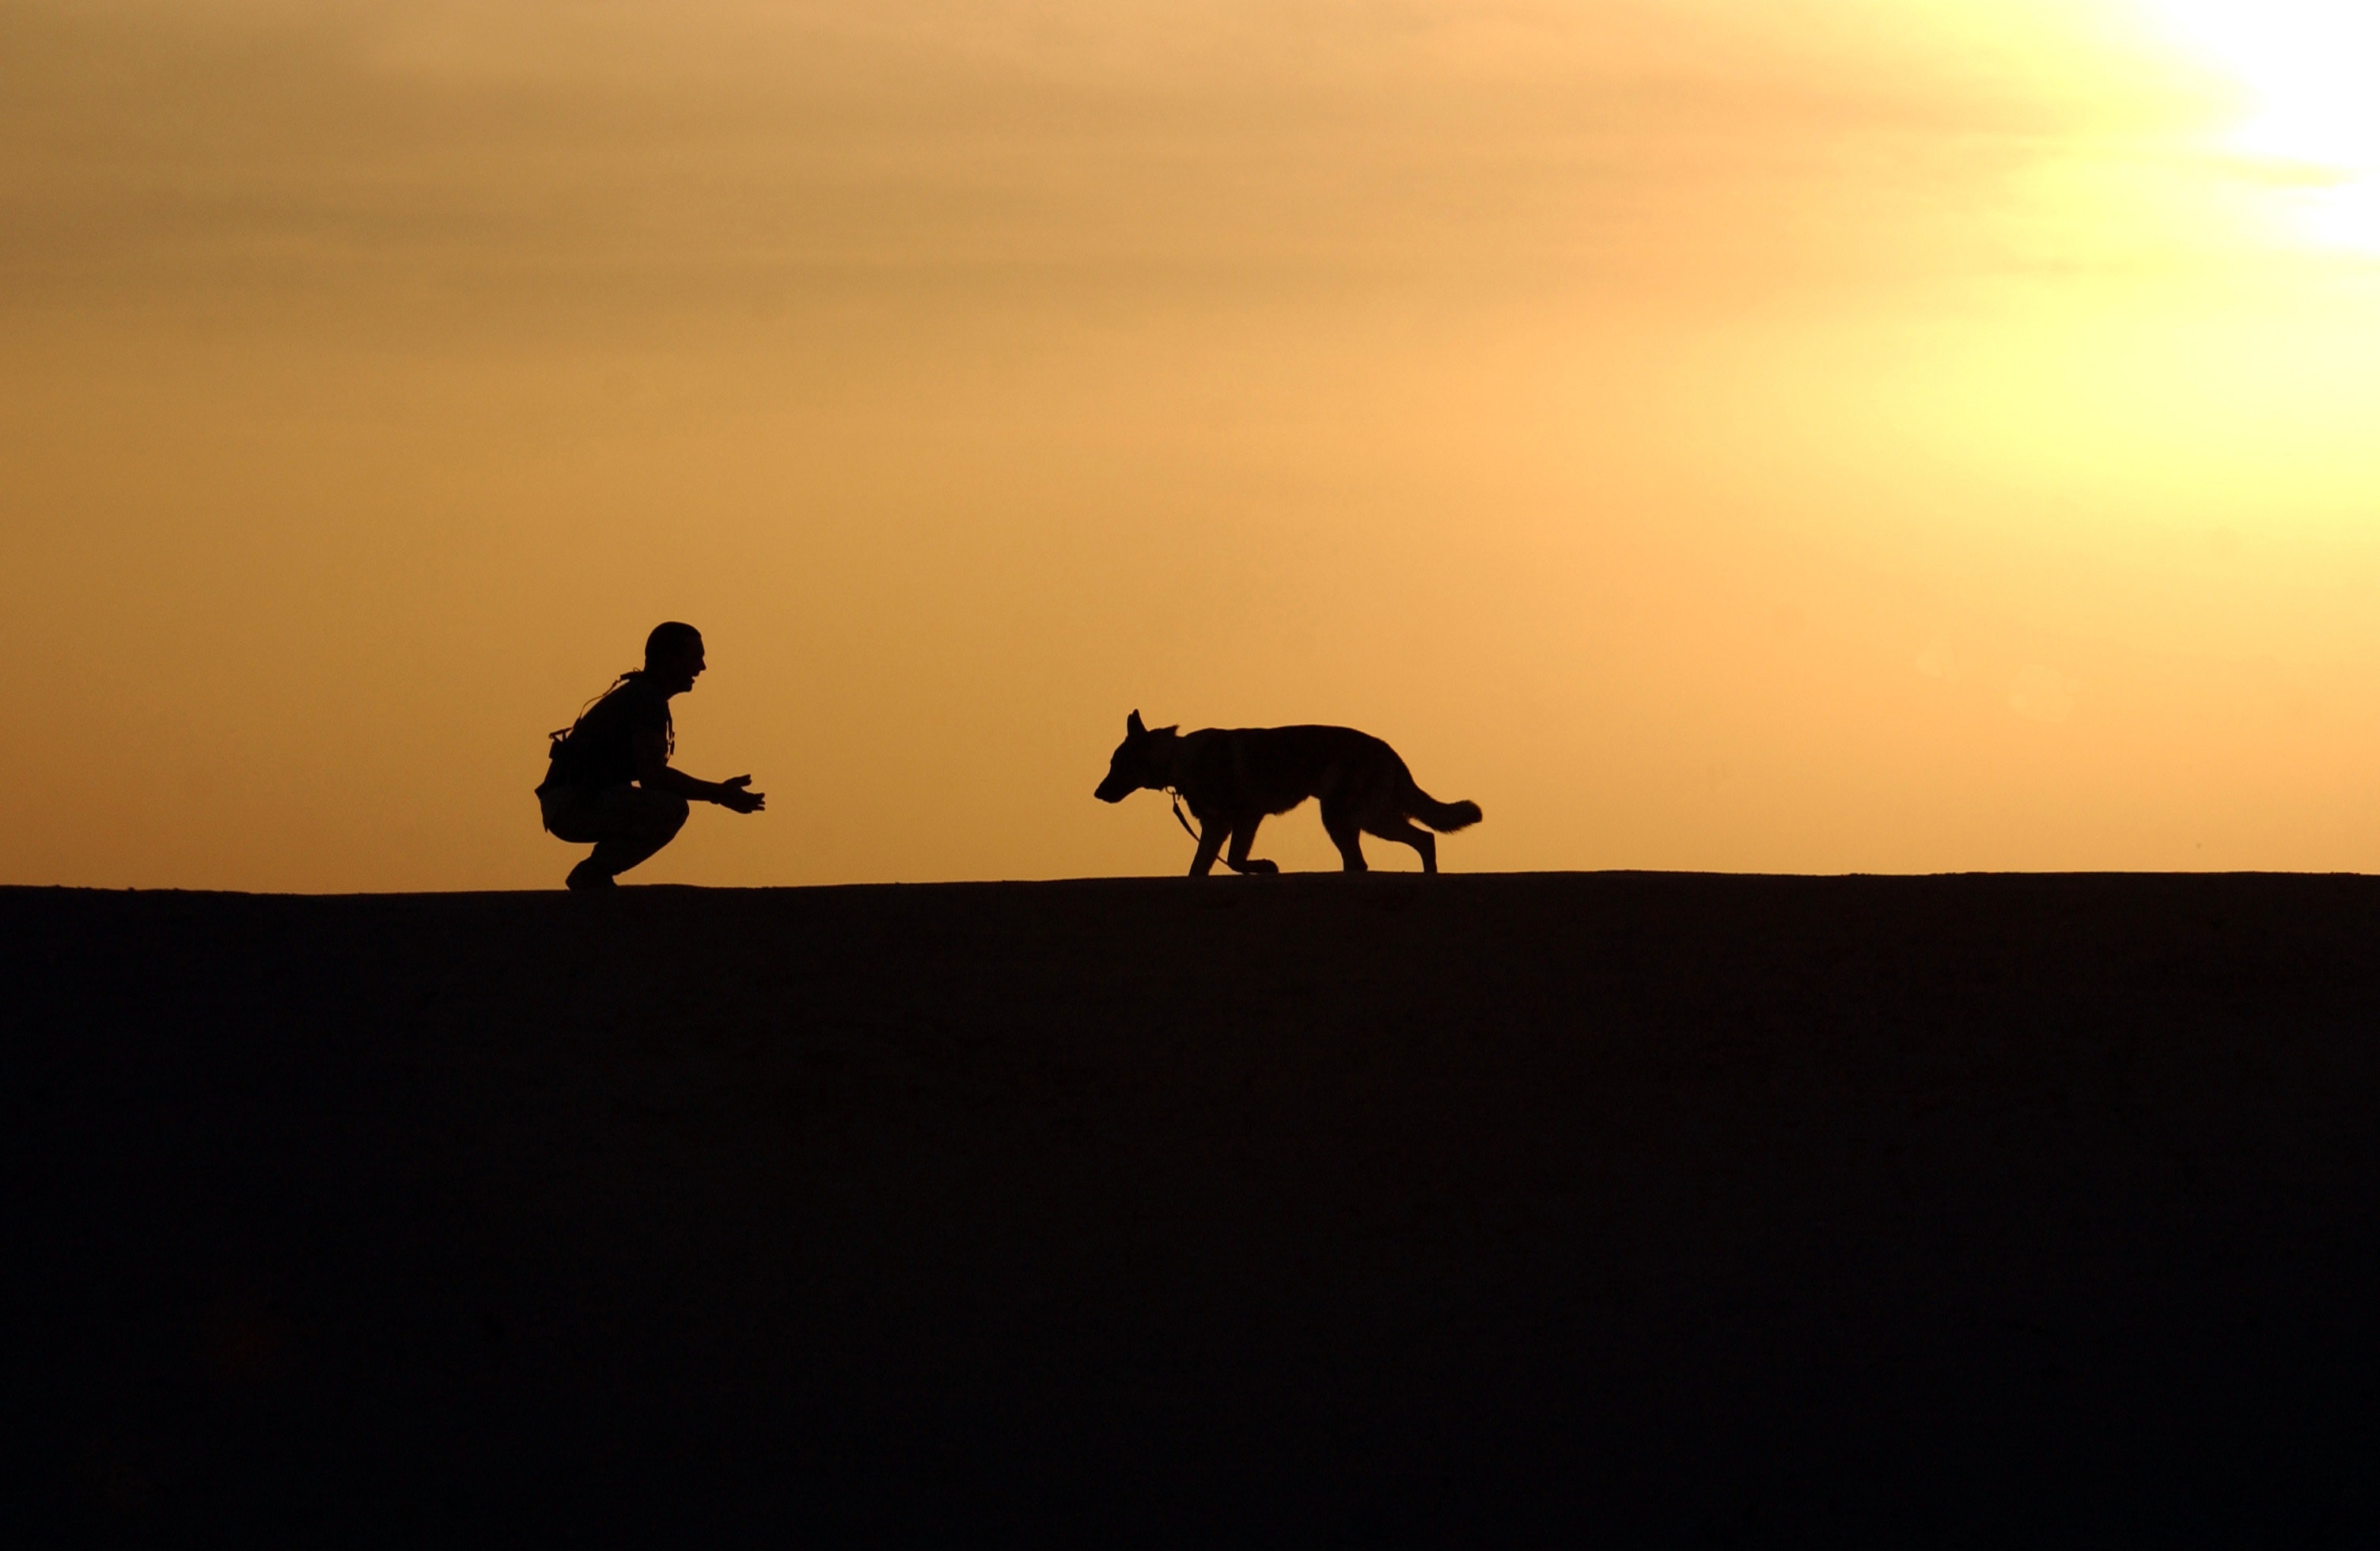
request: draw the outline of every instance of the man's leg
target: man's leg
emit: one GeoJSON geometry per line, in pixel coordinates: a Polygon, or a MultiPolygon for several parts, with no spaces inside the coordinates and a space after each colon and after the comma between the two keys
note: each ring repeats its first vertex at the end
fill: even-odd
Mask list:
{"type": "Polygon", "coordinates": [[[595,841],[593,853],[571,871],[566,881],[572,890],[611,887],[615,877],[647,860],[672,841],[688,818],[688,804],[674,794],[620,786],[592,794],[573,816],[571,838],[595,841]]]}

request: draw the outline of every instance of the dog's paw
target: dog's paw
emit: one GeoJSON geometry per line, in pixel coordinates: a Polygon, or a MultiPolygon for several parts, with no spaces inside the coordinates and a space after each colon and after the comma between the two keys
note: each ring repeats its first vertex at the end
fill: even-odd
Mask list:
{"type": "Polygon", "coordinates": [[[1251,858],[1239,866],[1238,870],[1246,875],[1276,875],[1280,871],[1276,863],[1263,859],[1251,858]]]}

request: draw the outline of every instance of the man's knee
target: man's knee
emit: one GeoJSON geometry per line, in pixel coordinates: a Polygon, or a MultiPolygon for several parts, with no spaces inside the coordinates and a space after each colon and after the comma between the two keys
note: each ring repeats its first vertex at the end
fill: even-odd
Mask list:
{"type": "Polygon", "coordinates": [[[675,837],[688,820],[690,807],[686,799],[674,793],[622,786],[598,794],[558,795],[544,804],[545,827],[558,838],[573,843],[600,843],[611,841],[662,846],[675,837]]]}

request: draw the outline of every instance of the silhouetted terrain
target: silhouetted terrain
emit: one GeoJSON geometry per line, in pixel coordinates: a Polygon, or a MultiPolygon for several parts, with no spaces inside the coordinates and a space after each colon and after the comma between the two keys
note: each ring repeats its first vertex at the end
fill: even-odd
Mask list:
{"type": "Polygon", "coordinates": [[[1115,1543],[1415,1539],[1771,1544],[1786,1533],[1907,1544],[2370,1545],[2380,1524],[2380,880],[2261,876],[1791,879],[1652,875],[1371,876],[709,892],[322,898],[0,891],[0,974],[6,985],[15,1415],[36,1420],[34,1520],[80,1536],[299,1533],[327,1545],[774,1529],[802,1539],[1109,1535],[1115,1543]]]}

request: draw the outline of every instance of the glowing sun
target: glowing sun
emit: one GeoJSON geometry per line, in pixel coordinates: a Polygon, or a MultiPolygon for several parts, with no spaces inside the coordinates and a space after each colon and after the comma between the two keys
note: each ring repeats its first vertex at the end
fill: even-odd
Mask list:
{"type": "Polygon", "coordinates": [[[2192,48],[2240,80],[2251,95],[2253,105],[2227,139],[2240,153],[2299,166],[2308,174],[2306,186],[2295,194],[2308,235],[2320,241],[2380,250],[2380,93],[2372,80],[2380,58],[2380,4],[2373,0],[2149,0],[2152,9],[2173,25],[2192,48]]]}

